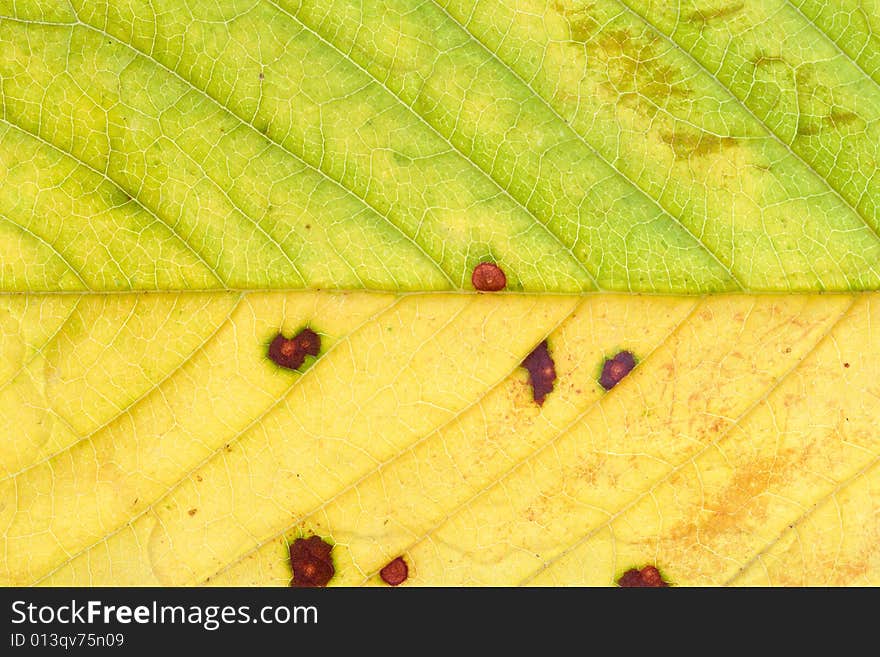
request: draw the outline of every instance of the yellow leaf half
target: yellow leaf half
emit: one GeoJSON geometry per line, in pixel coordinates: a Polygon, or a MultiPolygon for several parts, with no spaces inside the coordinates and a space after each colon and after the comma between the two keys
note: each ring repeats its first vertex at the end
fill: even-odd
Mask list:
{"type": "Polygon", "coordinates": [[[880,294],[717,296],[406,294],[301,292],[12,295],[0,298],[0,419],[4,424],[0,454],[0,582],[9,585],[287,585],[291,576],[286,545],[296,537],[317,534],[334,544],[335,585],[381,584],[377,571],[400,554],[410,565],[409,585],[467,584],[612,585],[626,569],[654,563],[673,584],[880,584],[880,469],[876,418],[880,416],[880,294]],[[294,373],[266,359],[267,344],[280,329],[287,334],[307,324],[323,336],[321,355],[294,373]],[[543,406],[536,405],[521,361],[546,337],[558,377],[543,406]],[[602,362],[624,348],[637,356],[637,368],[608,392],[597,383],[602,362]]]}

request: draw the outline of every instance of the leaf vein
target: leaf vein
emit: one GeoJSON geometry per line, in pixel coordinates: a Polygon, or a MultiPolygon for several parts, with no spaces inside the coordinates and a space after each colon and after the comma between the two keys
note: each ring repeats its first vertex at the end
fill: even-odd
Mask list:
{"type": "Polygon", "coordinates": [[[83,286],[87,290],[92,290],[91,286],[86,283],[79,272],[58,249],[57,247],[42,237],[26,227],[16,222],[4,214],[0,213],[0,219],[18,229],[39,243],[44,245],[50,249],[76,278],[83,286]]]}
{"type": "MultiPolygon", "coordinates": [[[[572,420],[525,457],[514,463],[503,472],[448,511],[442,519],[434,524],[418,539],[405,548],[402,552],[408,552],[416,545],[429,538],[431,533],[443,525],[446,521],[497,485],[501,485],[510,475],[524,465],[530,462],[540,453],[555,448],[555,443],[580,422],[587,414],[601,403],[602,397],[587,406],[575,416],[572,420]]],[[[692,307],[685,315],[655,347],[648,352],[642,360],[640,366],[650,361],[653,355],[681,331],[703,302],[705,297],[697,298],[692,307]]],[[[366,583],[368,576],[361,583],[366,583]]]]}

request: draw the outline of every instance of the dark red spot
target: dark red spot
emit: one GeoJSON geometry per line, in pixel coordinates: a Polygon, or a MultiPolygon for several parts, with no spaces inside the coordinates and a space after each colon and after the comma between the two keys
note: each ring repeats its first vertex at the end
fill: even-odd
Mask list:
{"type": "Polygon", "coordinates": [[[294,587],[325,587],[333,576],[335,572],[331,556],[332,546],[316,535],[308,538],[298,538],[290,546],[289,550],[293,576],[290,585],[294,587]]]}
{"type": "Polygon", "coordinates": [[[844,366],[845,368],[849,368],[850,367],[850,363],[846,362],[845,361],[844,366]]]}
{"type": "Polygon", "coordinates": [[[321,341],[320,340],[320,336],[309,328],[304,328],[294,339],[298,348],[305,354],[316,356],[319,354],[321,341]]]}
{"type": "Polygon", "coordinates": [[[269,358],[278,365],[290,369],[297,369],[303,364],[306,355],[317,356],[320,352],[320,336],[310,329],[305,328],[292,338],[287,340],[280,332],[270,343],[268,351],[269,358]]]}
{"type": "Polygon", "coordinates": [[[408,566],[402,557],[397,557],[380,570],[380,576],[384,582],[392,586],[397,586],[404,582],[408,577],[408,566]]]}
{"type": "Polygon", "coordinates": [[[471,280],[474,288],[480,291],[499,291],[505,288],[507,282],[506,277],[502,269],[493,263],[487,262],[482,262],[476,266],[473,271],[471,280]]]}
{"type": "Polygon", "coordinates": [[[296,345],[294,340],[285,338],[280,332],[272,341],[269,346],[268,354],[270,359],[279,366],[291,369],[296,369],[304,362],[304,354],[297,350],[296,345]]]}
{"type": "Polygon", "coordinates": [[[522,366],[529,371],[530,381],[533,391],[533,398],[541,406],[547,394],[553,390],[556,374],[554,361],[549,353],[547,340],[543,340],[522,362],[522,366]]]}
{"type": "Polygon", "coordinates": [[[606,390],[609,390],[619,383],[623,378],[629,374],[635,365],[635,360],[633,354],[628,351],[621,351],[612,358],[605,360],[601,376],[599,382],[606,390]]]}
{"type": "Polygon", "coordinates": [[[663,580],[659,570],[653,566],[649,565],[639,569],[631,569],[625,572],[618,581],[618,586],[623,587],[667,587],[670,585],[663,580]]]}

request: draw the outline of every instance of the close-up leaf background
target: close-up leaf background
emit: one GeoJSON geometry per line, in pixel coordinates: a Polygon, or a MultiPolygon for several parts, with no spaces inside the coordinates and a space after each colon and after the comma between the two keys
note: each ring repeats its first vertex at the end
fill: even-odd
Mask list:
{"type": "Polygon", "coordinates": [[[653,565],[671,585],[876,585],[880,583],[880,8],[879,0],[213,0],[0,0],[0,585],[289,585],[289,544],[315,534],[333,545],[334,585],[383,584],[379,569],[400,555],[409,566],[407,585],[614,585],[627,570],[653,565]],[[271,340],[308,326],[321,337],[320,353],[295,370],[279,367],[266,356],[271,340]],[[558,377],[543,403],[536,402],[523,361],[545,339],[558,377]],[[637,367],[609,391],[599,383],[604,362],[622,350],[633,353],[637,367]],[[480,262],[495,262],[507,276],[503,292],[475,291],[470,275],[480,262]]]}

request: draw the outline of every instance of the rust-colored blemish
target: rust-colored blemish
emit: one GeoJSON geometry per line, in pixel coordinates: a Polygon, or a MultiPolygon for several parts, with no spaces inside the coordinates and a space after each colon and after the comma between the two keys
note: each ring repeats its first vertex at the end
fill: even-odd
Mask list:
{"type": "Polygon", "coordinates": [[[296,335],[294,339],[297,348],[307,355],[316,356],[320,353],[320,347],[321,343],[319,335],[309,328],[305,328],[296,335]]]}
{"type": "Polygon", "coordinates": [[[859,132],[864,130],[867,121],[856,113],[840,105],[838,96],[833,88],[824,82],[826,76],[817,63],[806,63],[795,68],[795,83],[799,110],[797,128],[797,135],[808,137],[818,135],[826,131],[841,133],[859,132]]]}
{"type": "Polygon", "coordinates": [[[553,390],[555,381],[557,377],[554,362],[549,352],[548,343],[545,339],[522,361],[522,367],[528,370],[533,393],[533,399],[538,405],[542,405],[547,395],[553,390]]]}
{"type": "Polygon", "coordinates": [[[651,565],[646,565],[640,569],[633,568],[625,572],[619,579],[617,583],[619,587],[668,587],[669,585],[662,577],[662,575],[656,567],[651,565]]]}
{"type": "Polygon", "coordinates": [[[304,354],[298,352],[294,340],[286,338],[280,333],[272,340],[269,346],[268,354],[270,359],[276,364],[287,369],[295,369],[302,365],[304,358],[304,354]]]}
{"type": "Polygon", "coordinates": [[[289,547],[290,560],[293,573],[290,585],[294,587],[325,587],[336,572],[331,558],[332,545],[315,535],[308,538],[298,538],[289,547]]]}
{"type": "Polygon", "coordinates": [[[602,387],[609,390],[615,386],[625,377],[630,373],[635,366],[635,359],[632,353],[628,351],[620,351],[612,358],[605,360],[599,382],[602,387]]]}
{"type": "Polygon", "coordinates": [[[380,577],[385,583],[391,586],[398,586],[408,579],[408,566],[405,560],[399,556],[390,562],[380,570],[380,577]]]}
{"type": "Polygon", "coordinates": [[[857,122],[861,119],[859,116],[853,112],[839,109],[834,109],[827,115],[828,121],[836,127],[847,126],[857,122]]]}
{"type": "Polygon", "coordinates": [[[279,332],[269,345],[268,354],[269,358],[276,364],[287,369],[297,369],[303,364],[307,355],[316,356],[320,353],[321,340],[319,335],[309,328],[305,328],[289,339],[279,332]]]}
{"type": "Polygon", "coordinates": [[[798,121],[797,130],[797,134],[801,136],[813,136],[818,135],[821,131],[821,125],[817,122],[808,120],[802,117],[800,117],[798,121]]]}
{"type": "Polygon", "coordinates": [[[815,136],[826,130],[842,133],[848,133],[863,130],[865,126],[864,120],[858,115],[850,111],[839,109],[835,109],[825,115],[815,116],[805,112],[798,117],[797,134],[801,136],[815,136]]]}
{"type": "Polygon", "coordinates": [[[624,29],[601,30],[595,41],[589,44],[592,53],[605,69],[608,80],[602,84],[605,91],[624,104],[634,104],[645,115],[655,115],[658,106],[669,107],[672,102],[687,101],[692,95],[692,90],[686,81],[688,77],[681,69],[667,64],[662,56],[667,51],[662,37],[651,33],[635,35],[624,29]]]}
{"type": "Polygon", "coordinates": [[[197,508],[190,508],[187,513],[190,517],[194,516],[197,512],[197,508]]]}
{"type": "Polygon", "coordinates": [[[499,291],[504,289],[507,283],[506,276],[503,270],[496,264],[489,262],[482,262],[474,268],[471,279],[472,284],[474,288],[480,291],[499,291]]]}

